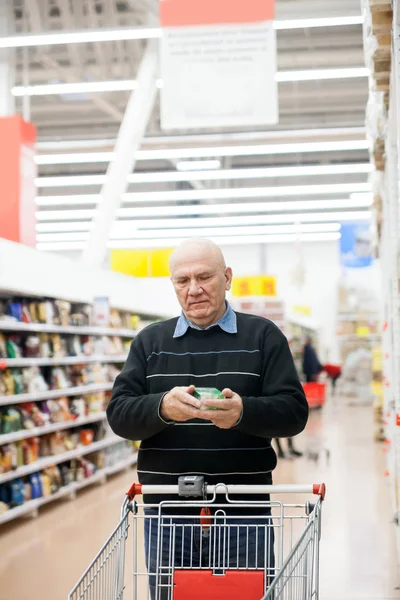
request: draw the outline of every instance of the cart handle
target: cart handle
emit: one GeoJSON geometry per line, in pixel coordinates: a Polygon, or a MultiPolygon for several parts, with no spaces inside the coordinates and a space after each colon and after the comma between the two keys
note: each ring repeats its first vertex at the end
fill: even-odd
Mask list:
{"type": "MultiPolygon", "coordinates": [[[[319,484],[310,484],[300,485],[296,484],[276,485],[231,485],[219,484],[206,486],[206,491],[207,495],[213,495],[217,493],[240,494],[252,495],[253,494],[312,494],[320,496],[321,500],[325,500],[326,491],[326,487],[324,483],[319,484]]],[[[133,483],[127,493],[127,495],[131,501],[138,495],[150,495],[154,494],[175,495],[179,494],[179,485],[148,485],[137,483],[133,483]]]]}

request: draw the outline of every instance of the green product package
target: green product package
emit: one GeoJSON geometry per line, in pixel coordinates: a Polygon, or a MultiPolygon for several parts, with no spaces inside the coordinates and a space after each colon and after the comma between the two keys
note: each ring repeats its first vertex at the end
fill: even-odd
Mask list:
{"type": "MultiPolygon", "coordinates": [[[[207,400],[212,399],[225,399],[222,393],[218,389],[214,388],[204,388],[198,387],[200,388],[196,388],[193,394],[195,398],[199,399],[202,402],[207,399],[207,400]]],[[[201,406],[201,410],[220,410],[219,408],[213,407],[207,407],[201,406]]]]}

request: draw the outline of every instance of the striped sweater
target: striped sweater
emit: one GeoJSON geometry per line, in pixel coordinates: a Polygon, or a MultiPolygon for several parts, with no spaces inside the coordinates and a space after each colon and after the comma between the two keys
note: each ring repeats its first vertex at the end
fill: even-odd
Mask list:
{"type": "MultiPolygon", "coordinates": [[[[218,326],[205,330],[188,329],[183,337],[173,338],[177,318],[151,325],[142,331],[133,342],[125,366],[115,382],[111,401],[107,410],[108,422],[115,433],[129,440],[142,440],[138,460],[139,482],[147,484],[174,484],[181,474],[204,474],[208,483],[242,483],[251,484],[272,483],[271,471],[276,467],[276,456],[271,444],[271,437],[290,437],[302,431],[307,421],[308,407],[285,336],[273,323],[260,317],[237,313],[237,334],[229,334],[218,326]],[[167,423],[159,416],[159,408],[163,395],[175,386],[188,386],[192,384],[201,387],[230,388],[241,396],[243,401],[243,413],[238,425],[228,430],[220,429],[213,424],[199,419],[183,423],[167,423]]],[[[153,497],[152,502],[160,500],[153,497]]]]}

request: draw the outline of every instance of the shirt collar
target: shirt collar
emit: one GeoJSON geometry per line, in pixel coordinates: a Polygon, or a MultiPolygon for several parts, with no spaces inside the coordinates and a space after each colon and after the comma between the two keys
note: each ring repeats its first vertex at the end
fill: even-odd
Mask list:
{"type": "Polygon", "coordinates": [[[226,302],[226,310],[223,316],[215,323],[204,329],[189,321],[186,317],[183,312],[181,314],[177,322],[173,337],[176,338],[181,337],[186,334],[187,330],[190,328],[198,330],[207,330],[217,326],[227,333],[233,334],[237,334],[237,319],[236,314],[228,302],[226,302]]]}

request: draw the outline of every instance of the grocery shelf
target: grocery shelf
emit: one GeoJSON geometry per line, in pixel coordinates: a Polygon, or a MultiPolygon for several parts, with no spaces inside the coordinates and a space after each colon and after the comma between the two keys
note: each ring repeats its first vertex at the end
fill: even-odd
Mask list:
{"type": "Polygon", "coordinates": [[[10,481],[16,478],[22,477],[42,470],[48,467],[68,461],[89,454],[99,451],[123,441],[125,441],[117,435],[113,435],[101,440],[93,443],[87,446],[80,446],[73,450],[65,452],[52,456],[41,458],[34,462],[20,467],[12,471],[0,474],[0,484],[10,481]]]}
{"type": "Polygon", "coordinates": [[[22,516],[33,512],[37,510],[42,506],[67,496],[72,495],[77,491],[95,483],[104,480],[105,477],[110,476],[124,469],[134,465],[137,461],[137,453],[133,452],[131,456],[118,462],[115,464],[97,471],[93,476],[79,482],[75,482],[61,488],[55,494],[37,499],[31,500],[18,507],[13,508],[0,515],[0,525],[11,521],[22,516]]]}
{"type": "Polygon", "coordinates": [[[32,428],[33,429],[25,429],[12,433],[0,435],[0,446],[37,436],[43,435],[57,431],[75,428],[80,426],[105,420],[106,416],[106,411],[102,411],[79,419],[50,424],[45,426],[32,428]]]}
{"type": "Polygon", "coordinates": [[[361,336],[356,334],[338,334],[337,337],[340,341],[353,341],[351,340],[358,341],[374,341],[382,339],[380,334],[370,334],[361,336]]]}
{"type": "Polygon", "coordinates": [[[91,355],[89,356],[59,357],[60,358],[24,358],[4,359],[0,359],[0,368],[24,367],[41,366],[54,366],[80,364],[87,364],[96,362],[105,363],[122,363],[126,361],[127,355],[91,355]]]}
{"type": "Polygon", "coordinates": [[[37,393],[28,393],[5,396],[0,396],[0,406],[10,405],[28,402],[35,402],[58,398],[66,396],[68,397],[110,390],[114,387],[112,382],[103,382],[105,383],[92,384],[54,390],[49,390],[37,393]]]}
{"type": "Polygon", "coordinates": [[[340,321],[347,321],[351,322],[358,321],[376,321],[380,319],[376,313],[351,313],[349,314],[338,314],[337,316],[337,320],[340,321]]]}
{"type": "Polygon", "coordinates": [[[125,328],[116,328],[93,326],[63,326],[50,324],[36,323],[22,323],[17,321],[7,320],[0,320],[0,331],[18,332],[53,333],[65,334],[82,335],[105,336],[134,338],[137,332],[136,330],[125,328]]]}

